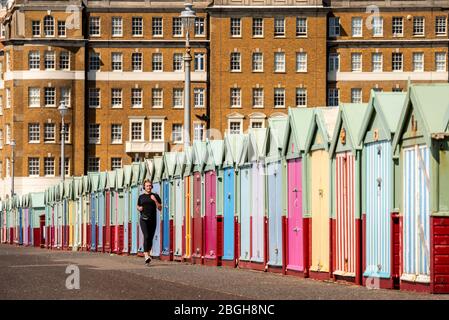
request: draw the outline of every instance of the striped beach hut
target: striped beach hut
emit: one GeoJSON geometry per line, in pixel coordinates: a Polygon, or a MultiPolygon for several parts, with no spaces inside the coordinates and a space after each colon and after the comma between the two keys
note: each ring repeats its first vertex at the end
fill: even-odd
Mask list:
{"type": "Polygon", "coordinates": [[[367,108],[367,104],[342,104],[339,111],[329,153],[332,161],[332,181],[333,189],[331,242],[332,246],[332,253],[331,270],[335,279],[361,284],[362,276],[362,245],[361,202],[361,145],[359,141],[361,127],[367,108]]]}
{"type": "MultiPolygon", "coordinates": [[[[145,160],[138,163],[139,165],[139,177],[138,182],[139,188],[138,196],[143,193],[143,183],[145,179],[149,179],[151,182],[151,178],[152,172],[148,172],[148,168],[146,160],[145,160]]],[[[137,251],[139,256],[143,256],[144,246],[144,236],[140,226],[140,214],[138,214],[137,236],[137,244],[138,248],[137,251]]]]}
{"type": "Polygon", "coordinates": [[[65,214],[66,222],[65,221],[64,243],[65,249],[72,250],[73,246],[73,241],[74,219],[74,187],[73,178],[68,177],[64,180],[63,203],[63,210],[65,214]]]}
{"type": "Polygon", "coordinates": [[[33,244],[35,247],[39,247],[43,246],[45,239],[44,240],[45,214],[44,192],[31,192],[30,195],[29,202],[30,214],[32,222],[31,222],[33,238],[33,244]]]}
{"type": "MultiPolygon", "coordinates": [[[[159,194],[161,199],[163,198],[162,189],[162,174],[164,167],[164,162],[162,156],[155,156],[153,159],[154,172],[153,175],[153,192],[159,194]]],[[[162,221],[161,217],[162,213],[158,210],[156,230],[153,240],[152,252],[151,253],[153,257],[160,257],[161,253],[162,243],[162,221]]]]}
{"type": "Polygon", "coordinates": [[[89,201],[90,207],[89,216],[90,214],[90,251],[97,251],[98,239],[99,216],[98,191],[99,190],[100,174],[97,172],[89,172],[88,175],[90,183],[89,201]]]}
{"type": "Polygon", "coordinates": [[[185,209],[185,192],[184,179],[183,174],[185,166],[185,152],[175,152],[176,160],[176,164],[174,173],[173,177],[174,193],[174,237],[174,261],[183,261],[183,258],[185,250],[184,220],[185,209]]]}
{"type": "Polygon", "coordinates": [[[88,175],[84,175],[82,178],[82,225],[83,223],[82,232],[82,245],[81,249],[84,251],[89,251],[91,244],[91,227],[90,214],[91,216],[90,207],[90,180],[88,175]]]}
{"type": "Polygon", "coordinates": [[[182,239],[184,244],[183,249],[184,254],[183,259],[185,261],[190,261],[192,252],[192,221],[193,203],[192,199],[193,181],[192,175],[193,165],[192,160],[193,154],[191,145],[184,148],[184,165],[183,174],[184,196],[184,211],[183,234],[184,238],[182,239]]]}
{"type": "Polygon", "coordinates": [[[331,162],[329,159],[329,150],[338,114],[338,107],[316,107],[315,111],[307,137],[305,149],[305,157],[307,158],[308,168],[306,172],[307,198],[309,205],[308,213],[311,217],[310,239],[311,240],[309,256],[311,265],[309,275],[313,279],[327,279],[331,277],[330,270],[330,236],[331,216],[330,211],[332,188],[331,183],[331,162]]]}
{"type": "Polygon", "coordinates": [[[173,225],[174,212],[175,208],[174,186],[174,182],[173,178],[175,170],[177,152],[165,152],[163,156],[164,162],[164,168],[162,174],[162,207],[162,248],[161,259],[172,261],[173,259],[174,242],[173,225]]]}
{"type": "Polygon", "coordinates": [[[105,252],[105,243],[106,233],[105,235],[106,227],[106,189],[108,173],[105,171],[99,173],[99,183],[97,191],[98,211],[98,230],[97,249],[101,252],[105,252]]]}
{"type": "Polygon", "coordinates": [[[73,180],[74,189],[75,211],[76,212],[74,226],[75,224],[74,235],[74,242],[72,250],[76,251],[80,249],[82,245],[82,229],[83,225],[82,214],[83,207],[82,194],[82,177],[74,177],[73,180]]]}
{"type": "Polygon", "coordinates": [[[401,200],[400,211],[400,237],[401,241],[400,288],[406,290],[418,290],[436,293],[449,293],[449,215],[449,199],[448,195],[449,183],[449,149],[448,145],[449,135],[449,84],[414,84],[409,86],[404,108],[400,117],[393,141],[394,154],[399,158],[399,165],[401,176],[398,180],[397,197],[401,200]]]}
{"type": "Polygon", "coordinates": [[[140,162],[134,162],[131,166],[131,170],[130,195],[130,222],[131,220],[130,229],[130,234],[131,238],[130,245],[130,254],[137,254],[139,247],[139,242],[138,242],[140,226],[139,225],[140,218],[140,214],[137,209],[137,203],[139,195],[142,193],[142,184],[145,172],[141,172],[141,167],[140,162]]]}
{"type": "Polygon", "coordinates": [[[362,195],[363,253],[363,283],[370,287],[375,285],[382,288],[396,288],[399,284],[399,249],[400,241],[399,236],[398,199],[395,195],[395,176],[399,176],[398,159],[393,159],[392,146],[392,141],[405,101],[406,93],[398,92],[378,92],[372,90],[367,112],[363,121],[359,139],[363,145],[362,156],[362,195]]]}

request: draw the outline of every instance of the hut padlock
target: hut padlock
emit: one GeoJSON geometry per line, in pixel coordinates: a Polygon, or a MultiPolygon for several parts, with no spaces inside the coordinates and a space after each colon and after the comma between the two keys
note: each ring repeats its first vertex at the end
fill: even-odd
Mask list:
{"type": "Polygon", "coordinates": [[[276,249],[274,249],[275,254],[278,254],[278,250],[279,251],[277,247],[276,249]]]}
{"type": "Polygon", "coordinates": [[[383,178],[379,177],[377,179],[377,185],[379,189],[381,187],[382,179],[383,178]]]}
{"type": "Polygon", "coordinates": [[[228,193],[227,198],[230,199],[231,199],[231,195],[232,194],[228,193]]]}
{"type": "Polygon", "coordinates": [[[293,190],[293,192],[298,192],[298,189],[295,187],[293,190]]]}
{"type": "Polygon", "coordinates": [[[214,199],[210,199],[210,202],[211,204],[214,203],[214,199]]]}
{"type": "Polygon", "coordinates": [[[380,157],[381,153],[382,147],[379,145],[377,148],[377,153],[380,157]]]}
{"type": "Polygon", "coordinates": [[[293,230],[294,232],[298,232],[299,230],[299,228],[298,227],[294,227],[293,230]]]}
{"type": "Polygon", "coordinates": [[[214,256],[215,255],[214,250],[210,250],[210,253],[209,251],[210,256],[214,256]]]}
{"type": "Polygon", "coordinates": [[[200,202],[199,198],[198,200],[197,198],[196,203],[199,204],[200,202]]]}
{"type": "Polygon", "coordinates": [[[323,197],[324,191],[323,189],[319,189],[318,192],[319,190],[319,196],[322,197],[323,197]]]}

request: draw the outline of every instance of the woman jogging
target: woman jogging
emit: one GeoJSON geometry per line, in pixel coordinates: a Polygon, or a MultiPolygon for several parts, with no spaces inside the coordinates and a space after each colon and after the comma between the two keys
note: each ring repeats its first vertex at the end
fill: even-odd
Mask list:
{"type": "Polygon", "coordinates": [[[145,264],[151,262],[150,252],[152,248],[152,243],[156,228],[157,216],[157,209],[160,210],[162,209],[161,200],[158,194],[152,193],[152,182],[148,179],[144,181],[144,193],[140,195],[138,199],[137,208],[140,213],[140,224],[144,237],[144,246],[145,264]]]}

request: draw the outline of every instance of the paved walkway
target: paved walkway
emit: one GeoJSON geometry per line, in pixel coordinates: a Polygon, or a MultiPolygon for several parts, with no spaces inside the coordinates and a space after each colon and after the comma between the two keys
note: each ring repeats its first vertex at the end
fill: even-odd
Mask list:
{"type": "Polygon", "coordinates": [[[0,245],[0,299],[150,299],[235,300],[258,299],[365,299],[383,300],[406,299],[449,299],[449,295],[431,295],[389,290],[370,290],[363,287],[304,279],[294,277],[248,270],[211,267],[174,262],[153,261],[150,266],[145,266],[142,258],[134,256],[121,256],[97,253],[59,251],[7,245],[0,245]],[[79,268],[80,290],[68,290],[65,283],[73,286],[76,282],[67,280],[68,276],[73,278],[73,271],[66,274],[68,265],[73,265],[79,268]]]}

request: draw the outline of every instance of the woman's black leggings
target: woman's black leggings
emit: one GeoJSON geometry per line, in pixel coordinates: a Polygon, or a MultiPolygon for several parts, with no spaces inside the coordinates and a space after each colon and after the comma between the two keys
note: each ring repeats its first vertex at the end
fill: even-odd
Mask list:
{"type": "Polygon", "coordinates": [[[149,252],[152,248],[153,238],[155,233],[156,227],[156,216],[153,217],[147,220],[140,218],[140,224],[144,237],[144,252],[149,252]]]}

